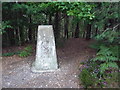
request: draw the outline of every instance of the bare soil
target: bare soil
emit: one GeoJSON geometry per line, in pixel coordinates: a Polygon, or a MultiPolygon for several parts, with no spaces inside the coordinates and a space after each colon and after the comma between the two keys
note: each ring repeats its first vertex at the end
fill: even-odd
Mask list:
{"type": "MultiPolygon", "coordinates": [[[[79,67],[80,69],[81,67],[80,63],[87,60],[91,57],[95,55],[96,51],[88,47],[90,44],[90,43],[94,42],[93,40],[87,41],[85,39],[81,39],[75,38],[77,39],[70,38],[72,39],[67,40],[63,48],[57,48],[57,57],[59,65],[59,70],[53,71],[55,72],[51,72],[35,73],[31,72],[31,64],[34,62],[35,58],[35,48],[34,48],[34,52],[31,56],[24,58],[22,58],[16,55],[8,57],[3,57],[2,60],[2,70],[3,68],[2,77],[2,84],[3,88],[81,88],[83,87],[80,81],[78,76],[80,73],[79,67]]],[[[3,53],[10,52],[15,52],[23,49],[26,46],[21,46],[19,47],[13,47],[5,48],[3,49],[3,53]]],[[[34,45],[32,46],[34,47],[34,45]]]]}

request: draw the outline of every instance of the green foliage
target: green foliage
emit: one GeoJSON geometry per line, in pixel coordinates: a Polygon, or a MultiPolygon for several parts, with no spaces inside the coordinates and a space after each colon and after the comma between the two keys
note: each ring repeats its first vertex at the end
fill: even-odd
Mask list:
{"type": "MultiPolygon", "coordinates": [[[[85,68],[83,69],[82,70],[79,75],[80,82],[82,82],[82,84],[83,84],[85,88],[93,87],[97,85],[99,82],[98,78],[97,77],[98,72],[96,72],[98,68],[97,67],[96,63],[92,62],[90,60],[88,61],[84,64],[85,68]],[[93,72],[94,72],[94,73],[93,74],[93,72]],[[93,83],[93,81],[94,81],[94,82],[93,83]]],[[[99,71],[99,70],[98,69],[98,71],[99,71]]]]}
{"type": "Polygon", "coordinates": [[[84,62],[79,63],[83,65],[86,63],[84,62]]]}
{"type": "Polygon", "coordinates": [[[19,56],[22,57],[26,57],[30,55],[31,55],[32,51],[32,46],[28,46],[24,48],[24,50],[19,53],[19,56]]]}
{"type": "Polygon", "coordinates": [[[96,36],[96,40],[99,42],[101,42],[102,40],[103,44],[102,45],[98,43],[98,50],[99,50],[96,55],[96,57],[91,60],[95,61],[99,61],[103,63],[100,64],[100,70],[101,74],[104,74],[105,70],[109,69],[110,68],[114,68],[118,69],[119,68],[116,62],[117,61],[119,61],[120,60],[119,57],[118,45],[119,43],[118,35],[119,35],[117,31],[117,28],[115,28],[119,26],[117,25],[116,25],[112,28],[108,28],[105,30],[100,34],[96,36]]]}
{"type": "MultiPolygon", "coordinates": [[[[95,77],[96,75],[96,77],[98,80],[99,81],[95,83],[97,83],[102,87],[113,87],[112,84],[116,84],[114,85],[118,87],[118,81],[117,81],[118,79],[119,67],[116,62],[120,60],[119,58],[119,54],[120,54],[118,50],[118,46],[119,42],[118,38],[118,34],[115,28],[113,27],[114,28],[110,29],[109,28],[102,33],[98,35],[96,39],[98,40],[97,43],[94,44],[89,47],[91,47],[97,49],[98,51],[95,58],[91,59],[92,62],[100,64],[99,65],[98,67],[96,65],[96,68],[99,68],[98,69],[96,74],[95,72],[94,75],[95,77]],[[102,42],[102,44],[99,43],[102,42]]],[[[91,68],[91,74],[95,69],[95,68],[92,68],[93,66],[91,67],[89,69],[91,68]]]]}
{"type": "Polygon", "coordinates": [[[92,10],[94,6],[94,4],[90,4],[84,3],[74,2],[76,3],[71,3],[70,9],[67,11],[67,14],[71,16],[75,16],[81,19],[87,20],[91,20],[95,17],[93,12],[92,11],[92,10]]]}
{"type": "Polygon", "coordinates": [[[104,75],[104,78],[108,85],[105,85],[110,88],[114,88],[112,87],[114,84],[117,88],[119,83],[119,75],[118,74],[119,74],[119,72],[112,72],[112,73],[107,73],[107,75],[104,75]],[[108,78],[109,77],[109,78],[108,78]],[[115,84],[116,84],[116,85],[115,84]]]}
{"type": "Polygon", "coordinates": [[[88,70],[89,69],[84,68],[86,69],[83,69],[79,76],[79,77],[83,84],[86,88],[93,85],[95,83],[93,82],[94,80],[95,79],[92,75],[88,70]]]}
{"type": "Polygon", "coordinates": [[[105,40],[111,43],[118,37],[118,32],[117,32],[114,30],[108,29],[101,34],[96,37],[97,40],[105,40]]]}
{"type": "Polygon", "coordinates": [[[20,52],[19,56],[22,57],[26,57],[30,55],[31,55],[31,53],[24,50],[21,52],[20,52]]]}
{"type": "Polygon", "coordinates": [[[100,46],[104,46],[105,44],[103,42],[97,41],[89,45],[89,47],[97,50],[97,52],[100,48],[100,46]]]}
{"type": "Polygon", "coordinates": [[[2,21],[4,22],[0,23],[0,34],[1,34],[5,33],[5,29],[10,28],[12,28],[12,26],[8,24],[11,22],[7,21],[2,21]]]}
{"type": "Polygon", "coordinates": [[[30,55],[31,55],[32,51],[32,46],[28,45],[30,46],[25,47],[23,51],[14,52],[6,53],[2,54],[2,56],[10,56],[17,55],[21,57],[26,57],[30,55]]]}
{"type": "Polygon", "coordinates": [[[111,61],[115,61],[119,59],[115,56],[115,54],[111,49],[115,47],[112,47],[111,48],[104,46],[100,46],[100,49],[98,53],[96,54],[97,56],[98,57],[94,58],[94,61],[99,60],[108,62],[111,61]]]}
{"type": "MultiPolygon", "coordinates": [[[[23,43],[27,40],[27,35],[29,38],[29,31],[32,31],[32,37],[35,37],[36,33],[36,29],[38,25],[49,24],[49,23],[54,24],[55,24],[54,20],[56,12],[57,13],[59,13],[59,19],[58,21],[60,25],[59,25],[61,29],[62,30],[57,31],[61,33],[61,32],[64,33],[63,29],[64,23],[65,16],[63,15],[67,15],[68,16],[69,20],[67,20],[71,23],[72,29],[67,31],[70,32],[75,32],[75,28],[76,24],[75,22],[73,27],[73,21],[80,22],[84,22],[81,24],[84,28],[83,27],[82,29],[80,25],[80,29],[79,35],[82,37],[83,35],[84,37],[86,36],[82,34],[85,33],[86,35],[86,24],[91,23],[93,24],[91,24],[93,28],[91,31],[92,33],[90,34],[94,34],[96,35],[94,30],[97,28],[98,28],[98,30],[97,34],[99,34],[103,33],[100,37],[98,36],[99,39],[103,39],[101,38],[107,39],[110,37],[109,41],[112,42],[113,42],[116,37],[112,37],[116,35],[117,37],[117,33],[113,31],[109,30],[105,31],[104,29],[109,28],[114,26],[118,23],[120,15],[118,15],[118,8],[119,4],[117,3],[96,3],[78,2],[46,2],[36,3],[32,2],[22,3],[18,2],[14,3],[8,3],[4,2],[2,3],[3,9],[2,15],[3,13],[3,21],[4,23],[9,21],[10,22],[4,25],[3,24],[3,29],[1,29],[0,28],[0,32],[5,32],[7,33],[3,36],[9,38],[9,34],[11,35],[10,42],[8,38],[6,42],[7,42],[11,44],[11,42],[15,42],[16,44],[18,43],[19,45],[23,43]],[[12,29],[8,28],[7,24],[8,25],[12,27],[12,29]],[[112,21],[113,19],[113,23],[108,21],[111,19],[112,21]],[[70,17],[74,18],[73,19],[69,18],[70,17]],[[6,30],[3,30],[5,29],[6,27],[6,30]],[[105,35],[108,34],[107,36],[105,35]],[[49,21],[50,19],[50,23],[49,21]],[[15,36],[15,40],[14,38],[15,36]]],[[[74,37],[74,34],[70,34],[71,37],[74,37]]],[[[55,30],[55,34],[56,32],[57,30],[55,30]]],[[[70,25],[67,26],[70,27],[70,25]]],[[[63,36],[63,34],[60,35],[63,36]]],[[[93,36],[95,35],[90,35],[93,36]]]]}
{"type": "Polygon", "coordinates": [[[68,14],[66,15],[73,16],[74,16],[80,19],[88,20],[92,20],[95,16],[93,12],[92,13],[92,9],[96,6],[93,4],[86,3],[76,2],[51,2],[53,3],[49,2],[50,3],[42,3],[38,5],[39,9],[41,12],[45,12],[47,14],[51,14],[52,15],[57,11],[63,12],[68,14]]]}
{"type": "Polygon", "coordinates": [[[15,54],[13,53],[5,53],[1,56],[13,56],[15,54]]]}
{"type": "MultiPolygon", "coordinates": [[[[97,26],[100,31],[98,32],[102,32],[104,28],[104,27],[108,27],[110,24],[109,20],[112,19],[118,19],[120,17],[118,8],[119,6],[119,4],[117,3],[113,3],[107,2],[109,3],[98,3],[96,4],[96,8],[94,8],[96,18],[95,16],[95,23],[94,24],[96,28],[97,26]]],[[[114,26],[114,24],[111,25],[114,26]]]]}
{"type": "Polygon", "coordinates": [[[5,53],[1,55],[3,56],[11,56],[19,54],[21,52],[8,52],[10,53],[5,53]]]}
{"type": "Polygon", "coordinates": [[[106,70],[110,68],[110,67],[113,68],[117,68],[118,70],[118,67],[116,63],[114,62],[107,62],[109,63],[104,63],[100,65],[100,69],[102,73],[106,70]]]}
{"type": "MultiPolygon", "coordinates": [[[[98,61],[105,62],[101,64],[100,67],[101,73],[102,73],[106,70],[110,68],[114,68],[118,69],[118,65],[114,62],[116,61],[120,60],[119,59],[112,50],[113,50],[114,47],[109,48],[104,46],[100,46],[100,50],[99,51],[96,55],[97,55],[94,59],[93,57],[93,61],[98,61]]],[[[116,49],[116,51],[117,51],[117,50],[116,49]]]]}
{"type": "Polygon", "coordinates": [[[31,53],[32,51],[32,46],[28,45],[30,46],[28,46],[25,48],[23,49],[26,51],[31,53]]]}
{"type": "MultiPolygon", "coordinates": [[[[113,88],[114,87],[118,87],[119,79],[119,75],[118,77],[119,72],[115,69],[111,68],[109,68],[103,73],[105,74],[101,74],[100,72],[101,70],[100,65],[101,67],[102,63],[97,61],[98,62],[94,62],[91,60],[89,60],[85,63],[87,64],[84,64],[85,67],[81,72],[79,76],[81,82],[82,80],[82,84],[87,88],[91,87],[96,88],[100,88],[109,87],[113,88]]],[[[112,62],[111,64],[113,66],[114,66],[112,62]]],[[[116,68],[116,65],[115,66],[116,68]]]]}
{"type": "Polygon", "coordinates": [[[113,5],[117,6],[117,4],[113,3],[99,3],[98,6],[104,6],[99,8],[98,7],[96,8],[95,15],[96,17],[92,20],[95,20],[94,25],[95,25],[94,27],[98,29],[98,35],[94,38],[98,41],[88,46],[97,50],[97,52],[96,57],[93,58],[86,63],[88,63],[87,66],[88,71],[96,78],[95,84],[92,86],[97,87],[112,87],[112,84],[118,84],[118,79],[119,67],[117,63],[115,63],[120,61],[119,57],[120,53],[118,50],[119,50],[118,46],[120,43],[119,37],[120,33],[118,32],[119,28],[119,24],[117,23],[119,19],[117,18],[119,17],[117,13],[114,13],[119,10],[115,7],[114,9],[112,6],[113,5]],[[116,21],[113,23],[114,19],[116,21]]]}
{"type": "MultiPolygon", "coordinates": [[[[94,68],[91,68],[94,66],[92,65],[93,66],[91,67],[88,65],[90,68],[89,68],[91,72],[91,74],[94,70],[96,71],[95,67],[98,68],[97,73],[94,73],[94,76],[99,80],[96,83],[100,85],[102,87],[112,87],[112,84],[114,84],[118,87],[117,83],[118,85],[118,78],[117,76],[119,72],[118,73],[119,67],[116,62],[117,61],[119,61],[120,60],[119,58],[118,43],[118,39],[117,41],[118,37],[117,39],[118,35],[117,32],[114,30],[107,29],[109,30],[111,31],[105,31],[101,34],[97,36],[98,43],[96,43],[90,46],[91,47],[97,49],[98,51],[95,58],[91,59],[92,62],[97,64],[96,65],[94,68]],[[102,44],[99,43],[102,42],[102,44]],[[98,67],[97,65],[98,63],[98,67]]],[[[89,63],[91,66],[90,62],[89,63]]]]}

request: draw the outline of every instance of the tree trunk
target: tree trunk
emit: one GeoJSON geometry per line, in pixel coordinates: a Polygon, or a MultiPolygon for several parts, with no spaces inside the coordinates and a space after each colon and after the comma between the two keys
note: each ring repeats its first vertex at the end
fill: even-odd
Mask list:
{"type": "Polygon", "coordinates": [[[95,36],[97,36],[98,32],[98,28],[95,28],[95,36]]]}
{"type": "Polygon", "coordinates": [[[86,40],[89,40],[91,37],[91,24],[87,24],[86,36],[86,40]]]}
{"type": "Polygon", "coordinates": [[[68,18],[67,14],[65,14],[65,18],[64,31],[64,37],[67,38],[68,38],[68,18]]]}
{"type": "Polygon", "coordinates": [[[7,32],[5,33],[3,33],[2,36],[2,44],[3,48],[5,46],[9,47],[7,46],[10,46],[10,42],[8,30],[4,30],[7,32]]]}
{"type": "Polygon", "coordinates": [[[58,39],[60,38],[60,34],[59,23],[59,12],[57,12],[55,13],[54,26],[54,30],[55,38],[58,39]]]}
{"type": "Polygon", "coordinates": [[[75,38],[79,38],[79,22],[78,20],[77,25],[75,31],[75,38]]]}
{"type": "Polygon", "coordinates": [[[18,29],[16,29],[15,31],[16,35],[15,33],[16,42],[15,40],[16,45],[19,45],[19,38],[18,29]]]}
{"type": "Polygon", "coordinates": [[[21,45],[25,42],[25,38],[24,34],[23,27],[19,27],[19,31],[20,39],[20,45],[21,45]]]}
{"type": "Polygon", "coordinates": [[[33,41],[32,40],[32,29],[31,24],[32,22],[31,15],[29,15],[29,29],[28,34],[29,42],[33,41]]]}
{"type": "Polygon", "coordinates": [[[84,29],[83,34],[83,36],[81,37],[85,38],[85,35],[86,31],[84,29]]]}
{"type": "Polygon", "coordinates": [[[9,29],[8,32],[10,43],[10,45],[15,45],[15,38],[14,33],[14,29],[9,29]]]}
{"type": "Polygon", "coordinates": [[[52,23],[52,17],[50,13],[49,18],[49,25],[53,24],[52,23]]]}

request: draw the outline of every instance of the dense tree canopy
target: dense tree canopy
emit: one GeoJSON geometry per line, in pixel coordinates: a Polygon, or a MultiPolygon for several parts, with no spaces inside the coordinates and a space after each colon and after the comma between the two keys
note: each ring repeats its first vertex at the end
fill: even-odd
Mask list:
{"type": "MultiPolygon", "coordinates": [[[[113,28],[118,30],[118,27],[120,27],[118,21],[119,20],[118,9],[119,3],[94,3],[74,2],[44,2],[40,3],[30,2],[25,3],[20,2],[16,3],[3,3],[2,18],[2,26],[1,30],[0,30],[3,35],[3,45],[20,45],[26,42],[31,42],[36,41],[37,26],[40,25],[52,24],[54,27],[54,31],[56,39],[56,40],[60,38],[67,38],[74,37],[78,38],[80,37],[88,39],[93,38],[97,35],[100,34],[109,28],[113,29],[113,28]]],[[[112,29],[111,32],[113,32],[112,29]]]]}

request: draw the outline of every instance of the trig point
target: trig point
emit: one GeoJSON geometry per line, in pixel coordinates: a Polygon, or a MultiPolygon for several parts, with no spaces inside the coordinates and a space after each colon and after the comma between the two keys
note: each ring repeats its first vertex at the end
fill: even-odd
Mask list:
{"type": "Polygon", "coordinates": [[[53,29],[52,25],[39,25],[38,28],[37,42],[36,53],[36,57],[35,61],[32,65],[32,69],[31,67],[32,72],[43,72],[52,71],[58,69],[57,58],[56,53],[55,42],[54,38],[53,29]]]}

